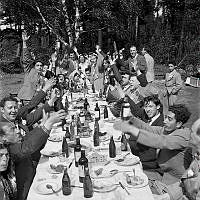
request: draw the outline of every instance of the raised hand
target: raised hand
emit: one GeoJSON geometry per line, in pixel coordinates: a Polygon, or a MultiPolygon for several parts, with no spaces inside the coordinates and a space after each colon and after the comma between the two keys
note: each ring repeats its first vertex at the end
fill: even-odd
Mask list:
{"type": "Polygon", "coordinates": [[[54,52],[51,56],[52,63],[53,61],[54,63],[57,59],[57,52],[54,52]]]}
{"type": "Polygon", "coordinates": [[[48,118],[44,124],[44,125],[48,130],[52,130],[51,129],[54,124],[59,122],[63,119],[65,119],[66,115],[66,114],[65,110],[60,110],[56,112],[53,112],[48,118]]]}
{"type": "Polygon", "coordinates": [[[50,98],[48,102],[49,106],[53,106],[55,102],[57,99],[57,92],[56,94],[57,89],[55,88],[54,88],[51,93],[51,94],[50,98]]]}
{"type": "Polygon", "coordinates": [[[22,39],[23,41],[27,41],[30,37],[30,35],[29,37],[26,31],[23,31],[22,34],[22,39]]]}
{"type": "Polygon", "coordinates": [[[44,87],[43,88],[44,93],[45,92],[53,87],[56,83],[56,79],[54,78],[50,78],[50,79],[46,81],[44,87]]]}

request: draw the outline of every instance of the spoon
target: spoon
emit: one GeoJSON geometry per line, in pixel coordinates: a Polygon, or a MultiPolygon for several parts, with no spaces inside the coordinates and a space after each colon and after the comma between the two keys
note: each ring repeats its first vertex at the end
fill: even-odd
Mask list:
{"type": "Polygon", "coordinates": [[[53,193],[54,193],[58,196],[57,192],[53,189],[52,185],[48,184],[46,186],[47,189],[51,189],[53,193]]]}

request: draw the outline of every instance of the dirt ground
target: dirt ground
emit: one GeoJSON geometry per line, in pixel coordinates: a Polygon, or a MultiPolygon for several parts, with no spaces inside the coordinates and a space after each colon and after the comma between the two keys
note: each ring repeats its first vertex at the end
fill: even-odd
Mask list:
{"type": "MultiPolygon", "coordinates": [[[[193,122],[200,117],[200,88],[194,88],[189,86],[185,86],[180,93],[178,100],[179,103],[183,103],[187,105],[190,110],[192,114],[190,118],[190,119],[186,125],[186,126],[190,127],[193,122]]],[[[0,74],[0,99],[10,94],[10,93],[15,94],[17,94],[19,90],[22,85],[23,81],[23,74],[0,74]]],[[[164,87],[163,86],[163,80],[157,80],[155,83],[156,86],[160,88],[164,87]]]]}

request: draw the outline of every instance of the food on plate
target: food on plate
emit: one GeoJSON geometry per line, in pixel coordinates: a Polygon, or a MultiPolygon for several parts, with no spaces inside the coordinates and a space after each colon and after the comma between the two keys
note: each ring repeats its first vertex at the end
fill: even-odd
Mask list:
{"type": "Polygon", "coordinates": [[[49,141],[58,142],[62,141],[62,137],[59,135],[51,135],[48,139],[49,141]]]}
{"type": "Polygon", "coordinates": [[[94,170],[94,172],[96,175],[97,176],[101,175],[103,171],[103,168],[98,168],[100,169],[94,170]]]}
{"type": "Polygon", "coordinates": [[[101,190],[107,190],[114,185],[112,183],[105,180],[101,180],[103,179],[99,180],[94,180],[93,185],[94,189],[101,190]]]}
{"type": "Polygon", "coordinates": [[[131,176],[128,174],[126,174],[126,182],[130,185],[134,186],[143,184],[144,183],[144,179],[140,178],[142,177],[136,176],[131,176]]]}
{"type": "Polygon", "coordinates": [[[50,164],[50,168],[56,172],[61,173],[64,171],[64,166],[59,164],[60,165],[55,166],[57,165],[50,164]]]}
{"type": "Polygon", "coordinates": [[[134,165],[138,164],[140,161],[141,160],[137,157],[133,157],[132,155],[127,155],[129,156],[124,157],[126,158],[122,157],[115,160],[115,164],[123,166],[127,166],[134,165]]]}

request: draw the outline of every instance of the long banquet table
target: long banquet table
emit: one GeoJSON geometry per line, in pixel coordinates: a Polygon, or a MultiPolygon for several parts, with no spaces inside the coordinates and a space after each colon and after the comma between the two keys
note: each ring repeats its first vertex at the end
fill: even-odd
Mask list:
{"type": "MultiPolygon", "coordinates": [[[[34,179],[28,195],[28,200],[62,200],[66,199],[71,200],[85,199],[83,193],[83,184],[79,183],[78,176],[78,169],[74,163],[74,156],[72,151],[69,157],[66,161],[66,167],[72,162],[70,169],[68,171],[71,180],[71,184],[75,187],[72,187],[72,194],[65,197],[62,193],[62,179],[63,173],[53,173],[48,164],[53,161],[45,155],[52,151],[55,152],[61,151],[62,141],[58,142],[54,142],[48,140],[44,148],[41,152],[43,154],[38,165],[36,175],[34,179]],[[40,192],[47,189],[42,187],[47,183],[54,184],[55,183],[57,188],[56,193],[51,191],[50,190],[48,194],[44,193],[40,192]],[[41,185],[40,190],[42,190],[38,192],[38,187],[41,185]]],[[[148,185],[148,179],[144,174],[140,163],[135,164],[132,166],[120,166],[116,164],[113,159],[111,162],[104,166],[103,164],[101,167],[108,170],[116,169],[120,171],[131,171],[135,169],[136,174],[145,178],[146,183],[140,186],[134,187],[126,187],[126,188],[130,194],[129,196],[124,189],[118,185],[119,180],[123,173],[119,173],[107,179],[105,177],[104,180],[108,181],[112,181],[117,186],[114,189],[108,192],[94,192],[93,197],[89,199],[102,200],[102,199],[115,200],[129,200],[127,199],[136,200],[152,200],[154,199],[150,189],[148,185]]],[[[106,131],[109,135],[113,135],[115,142],[117,150],[117,157],[122,157],[125,153],[119,151],[120,147],[120,143],[117,138],[122,134],[120,132],[113,129],[113,124],[109,122],[105,122],[104,120],[99,120],[100,128],[101,132],[106,131]]],[[[87,138],[81,138],[81,144],[83,144],[90,147],[90,150],[95,149],[93,146],[92,136],[87,138]]],[[[102,148],[108,155],[108,145],[109,141],[101,143],[100,148],[97,147],[95,151],[100,152],[102,148]]],[[[52,130],[51,134],[60,135],[61,137],[65,134],[60,127],[57,127],[52,130]]],[[[96,102],[90,102],[90,109],[93,110],[96,102]]],[[[106,101],[98,101],[99,105],[106,105],[106,101]]],[[[94,123],[91,123],[90,126],[93,130],[94,123]]],[[[109,116],[112,116],[110,112],[109,110],[109,116]]],[[[134,154],[132,158],[135,158],[134,154]]]]}

